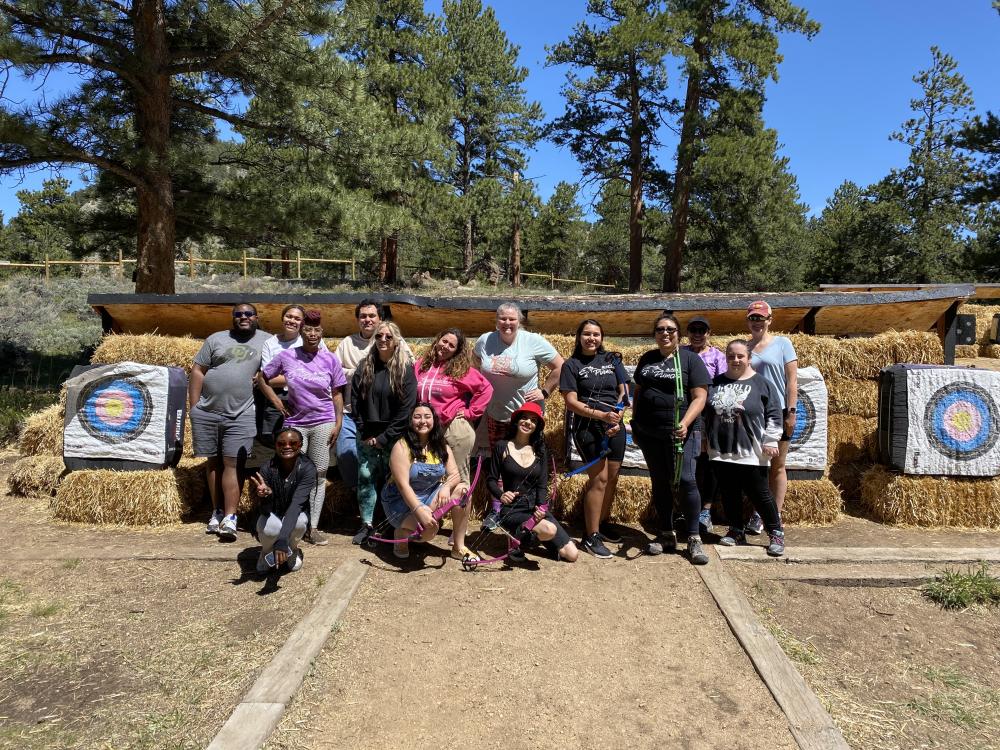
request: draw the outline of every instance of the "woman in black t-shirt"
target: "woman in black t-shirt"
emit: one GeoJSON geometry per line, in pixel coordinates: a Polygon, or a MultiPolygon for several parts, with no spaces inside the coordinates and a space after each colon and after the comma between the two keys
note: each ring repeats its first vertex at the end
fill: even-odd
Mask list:
{"type": "Polygon", "coordinates": [[[701,414],[707,399],[708,387],[712,382],[706,367],[698,355],[679,346],[679,323],[673,315],[663,314],[656,319],[653,332],[657,348],[646,352],[640,359],[634,374],[633,418],[631,424],[634,439],[642,451],[652,481],[652,492],[659,528],[658,538],[647,546],[646,553],[656,555],[676,548],[674,515],[678,505],[686,520],[689,558],[693,564],[706,564],[708,560],[701,543],[698,523],[701,504],[695,478],[696,459],[701,447],[701,414]],[[678,459],[681,463],[678,492],[680,497],[675,497],[675,466],[678,459]],[[678,440],[683,446],[683,453],[679,455],[676,448],[678,440]]]}
{"type": "MultiPolygon", "coordinates": [[[[494,446],[486,481],[490,496],[500,501],[499,525],[513,536],[519,535],[523,523],[533,516],[537,522],[531,533],[554,551],[558,557],[568,562],[574,562],[578,556],[578,550],[566,531],[551,513],[540,508],[548,503],[548,459],[543,435],[544,421],[540,405],[536,402],[526,402],[513,413],[506,438],[494,446]]],[[[524,560],[523,551],[515,548],[509,555],[510,561],[524,560]]]]}
{"type": "Polygon", "coordinates": [[[567,429],[584,463],[593,461],[604,452],[605,456],[588,469],[589,480],[585,488],[583,501],[585,529],[582,545],[584,550],[600,558],[611,558],[611,553],[604,544],[605,541],[620,541],[604,523],[609,516],[625,448],[625,432],[621,423],[621,412],[625,405],[627,376],[618,356],[605,351],[603,344],[603,329],[596,320],[586,319],[578,326],[573,354],[564,362],[560,377],[560,390],[564,397],[568,413],[567,429]]]}

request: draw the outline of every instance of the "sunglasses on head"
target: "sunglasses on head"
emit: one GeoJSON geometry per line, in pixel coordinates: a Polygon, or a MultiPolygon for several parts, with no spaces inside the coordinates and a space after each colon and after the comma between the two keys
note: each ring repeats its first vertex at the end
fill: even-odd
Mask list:
{"type": "Polygon", "coordinates": [[[655,333],[659,334],[664,333],[673,334],[678,332],[678,328],[675,327],[659,326],[655,328],[655,333]]]}
{"type": "Polygon", "coordinates": [[[769,319],[765,316],[761,315],[748,315],[748,320],[755,322],[763,322],[769,319]]]}
{"type": "Polygon", "coordinates": [[[251,318],[256,316],[256,313],[252,311],[233,311],[232,315],[234,319],[245,318],[251,318]]]}

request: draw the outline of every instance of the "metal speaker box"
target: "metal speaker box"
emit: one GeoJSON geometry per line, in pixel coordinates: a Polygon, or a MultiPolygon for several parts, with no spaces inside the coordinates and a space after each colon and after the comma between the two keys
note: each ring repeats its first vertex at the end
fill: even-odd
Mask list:
{"type": "Polygon", "coordinates": [[[960,314],[956,316],[956,345],[973,345],[977,343],[976,336],[976,319],[975,315],[967,314],[960,314]]]}

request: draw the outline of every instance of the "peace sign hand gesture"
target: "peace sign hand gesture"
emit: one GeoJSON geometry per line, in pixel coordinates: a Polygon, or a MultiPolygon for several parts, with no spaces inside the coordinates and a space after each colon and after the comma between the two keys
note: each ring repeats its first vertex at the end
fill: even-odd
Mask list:
{"type": "Polygon", "coordinates": [[[271,495],[272,491],[270,487],[258,471],[253,475],[250,478],[254,492],[258,498],[265,498],[271,495]]]}

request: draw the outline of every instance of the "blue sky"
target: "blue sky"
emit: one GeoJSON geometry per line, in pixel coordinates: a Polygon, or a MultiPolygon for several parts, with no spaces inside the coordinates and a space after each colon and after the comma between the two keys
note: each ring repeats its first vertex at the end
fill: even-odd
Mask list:
{"type": "MultiPolygon", "coordinates": [[[[765,114],[766,125],[776,129],[791,171],[797,178],[802,199],[816,215],[837,186],[846,178],[866,186],[907,161],[906,147],[887,138],[909,115],[909,100],[919,94],[911,76],[930,64],[930,45],[937,45],[954,57],[976,100],[976,111],[1000,111],[1000,16],[987,0],[955,0],[949,3],[927,0],[806,0],[800,3],[823,28],[810,42],[798,36],[784,36],[781,41],[782,64],[779,81],[769,86],[765,114]]],[[[492,0],[491,4],[510,40],[520,47],[520,60],[530,71],[526,84],[529,97],[541,103],[548,118],[561,114],[564,70],[544,67],[545,46],[564,40],[583,17],[586,0],[492,0]]],[[[545,142],[531,154],[527,176],[535,179],[542,197],[547,199],[557,181],[578,181],[581,172],[571,154],[545,142]]],[[[17,189],[39,187],[49,170],[29,174],[21,183],[14,175],[0,180],[0,209],[7,219],[18,212],[17,189]]],[[[439,0],[428,0],[428,9],[439,10],[439,0]]],[[[669,148],[662,158],[670,159],[669,148]]]]}

